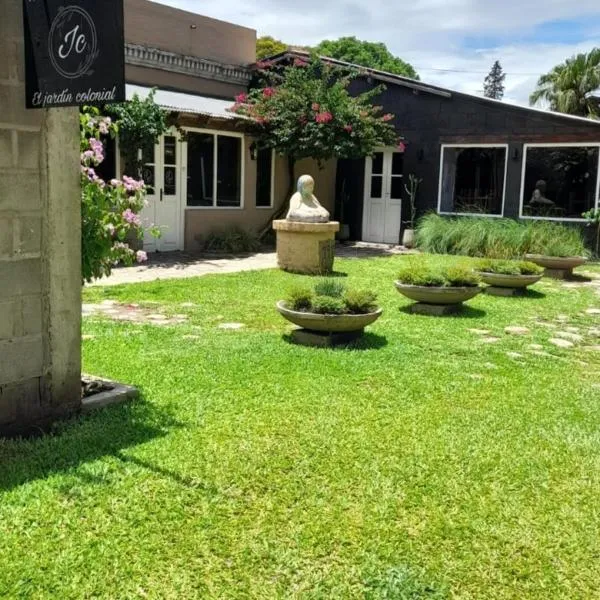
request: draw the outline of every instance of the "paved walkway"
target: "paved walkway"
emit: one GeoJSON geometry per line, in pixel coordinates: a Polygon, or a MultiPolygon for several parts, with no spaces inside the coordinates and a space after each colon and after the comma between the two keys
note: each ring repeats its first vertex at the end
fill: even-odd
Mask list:
{"type": "MultiPolygon", "coordinates": [[[[160,280],[196,277],[208,274],[227,273],[274,268],[278,265],[275,252],[265,252],[241,256],[230,257],[224,256],[210,256],[180,252],[171,252],[159,254],[151,254],[147,263],[130,267],[119,267],[114,269],[110,277],[98,280],[89,285],[96,286],[107,286],[160,280]]],[[[406,251],[401,247],[378,244],[355,243],[336,246],[336,256],[347,258],[361,258],[399,254],[406,251]]]]}

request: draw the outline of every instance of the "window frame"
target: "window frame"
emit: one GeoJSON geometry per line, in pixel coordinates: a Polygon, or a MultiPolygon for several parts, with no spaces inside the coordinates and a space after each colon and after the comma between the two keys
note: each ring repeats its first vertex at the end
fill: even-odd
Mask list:
{"type": "Polygon", "coordinates": [[[588,142],[590,143],[580,142],[568,142],[564,143],[525,143],[523,146],[521,170],[521,179],[519,205],[519,219],[552,221],[561,222],[566,222],[583,223],[587,222],[585,218],[581,217],[577,218],[569,217],[550,217],[527,215],[523,215],[525,183],[526,174],[527,152],[530,147],[535,147],[558,148],[564,147],[587,148],[598,147],[598,163],[596,177],[595,200],[593,208],[599,209],[600,179],[600,143],[588,142]]]}
{"type": "Polygon", "coordinates": [[[182,170],[185,187],[182,191],[185,210],[213,210],[236,211],[243,210],[245,206],[245,184],[246,136],[242,133],[233,132],[202,128],[188,127],[182,128],[184,135],[188,133],[196,133],[212,135],[214,140],[213,149],[214,164],[213,181],[213,204],[210,206],[189,206],[187,203],[187,183],[188,177],[187,173],[188,161],[188,144],[185,140],[184,147],[184,155],[182,158],[182,170]],[[241,140],[240,190],[240,202],[239,206],[217,206],[218,190],[217,180],[218,168],[218,136],[238,138],[241,140]]]}
{"type": "Polygon", "coordinates": [[[506,192],[509,156],[509,143],[486,144],[480,143],[474,143],[450,144],[442,143],[440,150],[440,168],[438,186],[438,198],[437,211],[439,215],[478,217],[487,218],[503,218],[505,210],[506,192]],[[444,169],[444,150],[447,148],[501,148],[505,150],[505,164],[503,184],[503,190],[501,210],[500,214],[478,213],[457,212],[441,211],[442,197],[443,169],[444,169]]]}
{"type": "MultiPolygon", "coordinates": [[[[270,185],[270,205],[258,206],[257,202],[258,199],[256,193],[257,183],[255,186],[255,208],[259,210],[269,209],[273,209],[274,205],[275,172],[276,160],[276,153],[274,148],[271,148],[271,162],[270,185]]],[[[258,182],[258,158],[257,156],[256,165],[256,176],[258,182]]]]}

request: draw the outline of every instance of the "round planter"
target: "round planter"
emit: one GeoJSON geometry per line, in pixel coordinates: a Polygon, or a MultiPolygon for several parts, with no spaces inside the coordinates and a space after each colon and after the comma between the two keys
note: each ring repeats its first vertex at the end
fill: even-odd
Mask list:
{"type": "Polygon", "coordinates": [[[415,229],[405,229],[403,233],[402,241],[402,245],[407,248],[412,249],[415,245],[415,229]]]}
{"type": "Polygon", "coordinates": [[[569,271],[586,263],[587,259],[584,257],[573,256],[575,257],[555,257],[533,254],[526,254],[525,259],[547,269],[556,270],[565,270],[569,271]]]}
{"type": "Polygon", "coordinates": [[[496,287],[519,289],[525,288],[536,283],[541,280],[543,275],[509,275],[478,271],[478,273],[485,284],[496,287]]]}
{"type": "Polygon", "coordinates": [[[458,304],[470,300],[482,291],[482,287],[433,287],[409,285],[396,281],[395,283],[396,287],[400,293],[410,299],[420,303],[438,305],[449,305],[458,304]]]}
{"type": "Polygon", "coordinates": [[[287,308],[284,301],[279,301],[276,305],[277,309],[283,317],[297,326],[313,331],[333,333],[334,332],[347,332],[360,331],[377,320],[381,315],[384,310],[380,309],[372,313],[362,314],[326,315],[307,312],[295,311],[287,308]]]}

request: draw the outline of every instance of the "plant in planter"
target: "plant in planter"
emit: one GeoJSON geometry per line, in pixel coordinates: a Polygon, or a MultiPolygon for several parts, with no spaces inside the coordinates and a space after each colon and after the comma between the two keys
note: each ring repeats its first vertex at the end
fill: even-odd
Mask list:
{"type": "Polygon", "coordinates": [[[376,304],[376,295],[369,291],[349,289],[341,282],[335,279],[323,279],[313,287],[299,287],[291,290],[286,299],[277,302],[277,309],[284,318],[301,328],[292,333],[293,340],[304,345],[321,346],[328,346],[347,343],[361,336],[364,332],[364,328],[377,320],[383,312],[376,304]]]}
{"type": "Polygon", "coordinates": [[[489,286],[484,290],[487,294],[499,296],[509,296],[524,295],[527,287],[536,283],[541,279],[544,273],[543,268],[531,262],[524,261],[502,260],[489,260],[481,260],[477,265],[475,270],[480,276],[483,282],[489,286]]]}
{"type": "Polygon", "coordinates": [[[442,268],[432,268],[424,262],[411,261],[399,272],[396,287],[401,294],[416,302],[411,308],[412,312],[430,315],[439,315],[457,312],[462,307],[462,303],[471,299],[482,291],[480,277],[466,266],[458,265],[442,268]]]}
{"type": "Polygon", "coordinates": [[[415,230],[416,208],[416,198],[419,186],[423,180],[412,173],[408,177],[408,184],[403,185],[408,196],[410,205],[410,219],[407,223],[409,227],[404,230],[402,241],[403,246],[407,248],[413,248],[415,244],[415,230]]]}

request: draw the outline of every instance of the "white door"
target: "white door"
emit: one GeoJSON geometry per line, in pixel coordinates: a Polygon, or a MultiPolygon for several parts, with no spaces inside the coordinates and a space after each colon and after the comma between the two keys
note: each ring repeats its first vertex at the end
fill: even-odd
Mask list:
{"type": "Polygon", "coordinates": [[[145,161],[142,171],[142,177],[148,187],[147,200],[148,204],[142,212],[142,222],[145,228],[144,241],[144,250],[149,251],[170,251],[182,249],[181,220],[181,173],[181,143],[175,131],[162,136],[152,150],[146,152],[145,161]],[[161,230],[161,237],[153,237],[148,230],[151,226],[161,230]]]}
{"type": "Polygon", "coordinates": [[[378,243],[399,244],[401,220],[401,212],[403,181],[403,152],[388,150],[383,150],[374,153],[373,157],[367,157],[366,161],[365,182],[365,191],[363,217],[363,241],[378,243]]]}

